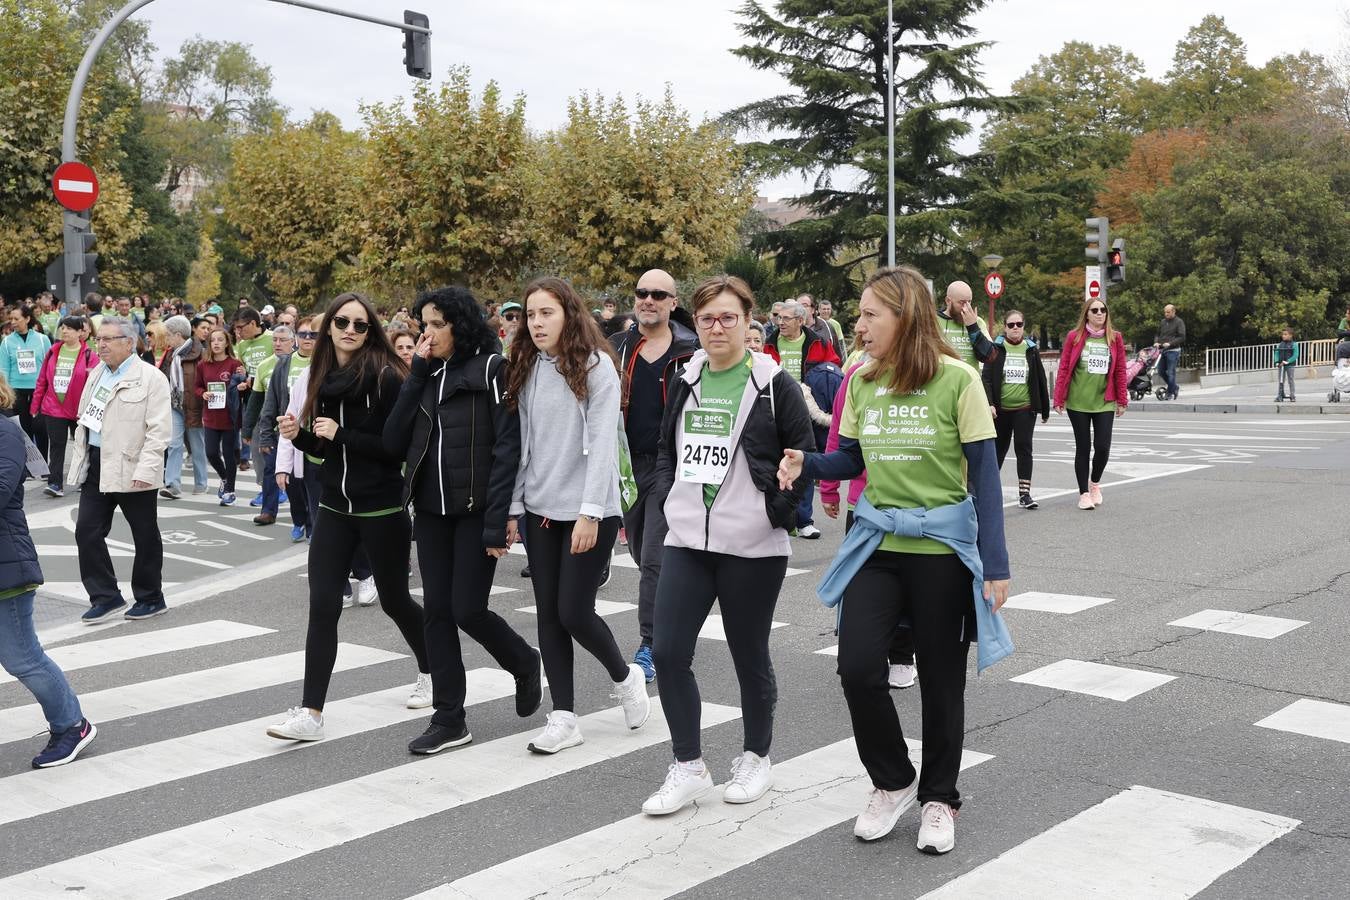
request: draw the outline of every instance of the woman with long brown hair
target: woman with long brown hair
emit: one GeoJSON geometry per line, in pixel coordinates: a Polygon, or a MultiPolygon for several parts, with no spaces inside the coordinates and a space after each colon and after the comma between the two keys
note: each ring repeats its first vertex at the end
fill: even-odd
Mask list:
{"type": "Polygon", "coordinates": [[[609,628],[595,611],[595,597],[621,522],[618,446],[620,391],[617,367],[609,345],[577,292],[564,280],[548,276],[530,283],[524,294],[526,325],[515,332],[507,383],[508,403],[520,413],[521,457],[508,518],[508,545],[515,540],[523,516],[527,551],[536,601],[540,648],[554,708],[542,733],[529,744],[530,751],[551,754],[583,742],[574,710],[573,640],[601,662],[614,686],[613,696],[621,701],[629,729],[643,726],[651,712],[642,668],[626,663],[609,628]]]}
{"type": "Polygon", "coordinates": [[[382,434],[408,370],[389,342],[375,307],[361,294],[345,293],[335,298],[324,315],[311,363],[293,389],[305,397],[299,418],[288,413],[278,418],[279,431],[298,450],[319,459],[320,504],[309,549],[308,565],[310,604],[302,705],[289,710],[284,720],[267,728],[268,734],[279,739],[313,741],[323,738],[323,709],[337,653],[337,627],[343,604],[343,588],[358,545],[367,551],[383,610],[396,624],[417,659],[419,678],[407,706],[419,709],[431,705],[431,684],[421,608],[412,601],[407,584],[412,524],[401,501],[403,480],[400,455],[386,451],[382,434]]]}
{"type": "Polygon", "coordinates": [[[956,786],[964,736],[964,694],[969,646],[978,633],[980,669],[1012,651],[997,610],[1007,598],[1009,571],[1003,528],[1002,499],[994,444],[995,430],[980,377],[943,339],[927,284],[916,269],[903,267],[878,270],[864,285],[857,328],[870,358],[850,379],[841,420],[839,449],[827,455],[786,450],[778,474],[785,487],[800,477],[851,479],[866,471],[867,484],[855,510],[855,521],[819,589],[822,600],[833,607],[840,603],[838,666],[860,756],[874,787],[855,825],[855,836],[868,841],[883,838],[915,800],[922,804],[917,847],[927,853],[946,853],[954,847],[954,819],[961,802],[956,786]],[[908,618],[921,677],[923,759],[918,774],[910,761],[888,685],[887,651],[898,624],[908,618]]]}
{"type": "Polygon", "coordinates": [[[218,325],[210,330],[204,354],[196,369],[195,395],[201,402],[203,426],[207,459],[219,478],[218,497],[222,506],[235,504],[235,483],[237,472],[237,450],[242,422],[238,387],[245,378],[246,368],[234,355],[233,342],[227,329],[218,325]]]}
{"type": "Polygon", "coordinates": [[[1128,404],[1127,360],[1123,337],[1113,329],[1106,300],[1098,297],[1084,302],[1076,327],[1064,339],[1055,383],[1053,409],[1059,413],[1068,412],[1075,439],[1075,474],[1080,494],[1078,509],[1091,510],[1104,502],[1099,484],[1109,457],[1114,419],[1124,414],[1128,404]]]}

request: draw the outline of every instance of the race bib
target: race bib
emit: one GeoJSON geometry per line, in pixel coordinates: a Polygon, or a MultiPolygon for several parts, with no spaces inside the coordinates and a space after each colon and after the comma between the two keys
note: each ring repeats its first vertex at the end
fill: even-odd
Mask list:
{"type": "Polygon", "coordinates": [[[53,389],[57,394],[62,395],[67,394],[73,375],[73,365],[58,365],[55,370],[53,378],[53,389]]]}
{"type": "Polygon", "coordinates": [[[722,485],[728,472],[732,450],[732,431],[734,418],[728,410],[700,409],[685,411],[680,451],[680,480],[692,483],[722,485]]]}
{"type": "Polygon", "coordinates": [[[1093,344],[1087,347],[1087,372],[1092,375],[1107,375],[1109,367],[1110,355],[1108,347],[1093,344]]]}
{"type": "Polygon", "coordinates": [[[33,375],[37,374],[37,363],[35,351],[29,350],[19,350],[16,354],[16,360],[17,370],[20,375],[33,375]]]}
{"type": "Polygon", "coordinates": [[[1027,383],[1027,367],[1025,357],[1020,358],[1010,356],[1005,360],[1004,373],[1004,380],[1006,384],[1023,385],[1027,383]]]}
{"type": "Polygon", "coordinates": [[[102,423],[107,406],[113,395],[113,387],[100,385],[95,389],[94,393],[84,411],[78,420],[78,424],[95,433],[101,432],[102,423]]]}
{"type": "Polygon", "coordinates": [[[226,408],[226,384],[222,382],[208,382],[205,397],[207,409],[218,410],[226,408]]]}

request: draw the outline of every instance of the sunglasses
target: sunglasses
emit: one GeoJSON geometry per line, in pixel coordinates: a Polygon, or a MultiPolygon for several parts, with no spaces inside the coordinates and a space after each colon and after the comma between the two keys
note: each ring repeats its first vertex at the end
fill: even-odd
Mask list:
{"type": "Polygon", "coordinates": [[[503,317],[505,321],[517,321],[519,318],[519,314],[514,312],[506,313],[503,317]]]}
{"type": "Polygon", "coordinates": [[[1005,327],[1010,329],[1013,328],[1020,328],[1024,327],[1024,322],[1005,322],[1005,327]]]}
{"type": "Polygon", "coordinates": [[[634,292],[636,298],[644,300],[650,298],[658,301],[662,301],[675,296],[674,294],[660,289],[653,289],[637,288],[634,292]]]}
{"type": "Polygon", "coordinates": [[[297,337],[302,340],[313,340],[318,338],[320,332],[303,330],[296,333],[297,337]]]}
{"type": "Polygon", "coordinates": [[[354,329],[357,334],[363,335],[367,333],[370,327],[370,322],[361,320],[353,320],[344,316],[334,316],[331,323],[340,331],[345,332],[349,327],[354,329]]]}
{"type": "Polygon", "coordinates": [[[1107,311],[1106,307],[1096,307],[1094,308],[1089,308],[1088,311],[1091,314],[1105,314],[1107,311]]]}

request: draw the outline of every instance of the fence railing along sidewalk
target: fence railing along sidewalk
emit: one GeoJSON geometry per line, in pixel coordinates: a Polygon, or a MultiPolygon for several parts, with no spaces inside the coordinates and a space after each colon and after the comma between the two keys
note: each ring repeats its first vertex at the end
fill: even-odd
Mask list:
{"type": "MultiPolygon", "coordinates": [[[[1210,348],[1205,350],[1205,375],[1233,374],[1274,369],[1274,351],[1276,343],[1263,344],[1224,348],[1210,348]]],[[[1298,348],[1298,360],[1294,368],[1305,368],[1311,366],[1334,366],[1337,340],[1333,339],[1295,341],[1298,348]]]]}

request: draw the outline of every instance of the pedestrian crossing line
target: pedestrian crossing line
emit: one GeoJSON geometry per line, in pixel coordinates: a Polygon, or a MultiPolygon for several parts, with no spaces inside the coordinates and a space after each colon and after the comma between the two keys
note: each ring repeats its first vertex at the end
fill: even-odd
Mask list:
{"type": "Polygon", "coordinates": [[[1255,724],[1260,727],[1341,742],[1350,745],[1350,706],[1308,699],[1300,699],[1255,724]]]}
{"type": "MultiPolygon", "coordinates": [[[[723,619],[719,614],[709,614],[706,619],[698,634],[698,638],[727,642],[723,619]]],[[[774,621],[770,623],[770,631],[786,626],[789,623],[774,621]]]]}
{"type": "MultiPolygon", "coordinates": [[[[59,596],[82,603],[88,603],[88,593],[82,582],[45,581],[38,589],[39,593],[59,596]]],[[[132,589],[130,581],[118,581],[118,587],[124,597],[132,596],[132,589]]],[[[178,586],[181,582],[169,581],[163,581],[160,587],[167,593],[171,593],[171,589],[178,586]]],[[[86,634],[98,630],[84,625],[86,634]]]]}
{"type": "Polygon", "coordinates": [[[1305,621],[1230,611],[1206,609],[1195,614],[1167,623],[1172,626],[1205,630],[1266,639],[1272,639],[1292,631],[1309,623],[1305,621]]]}
{"type": "Polygon", "coordinates": [[[1008,599],[1004,605],[1003,609],[1018,609],[1065,614],[1074,614],[1098,606],[1113,602],[1114,598],[1106,598],[1049,593],[1034,591],[1018,594],[1008,599]]]}
{"type": "MultiPolygon", "coordinates": [[[[235,567],[220,563],[207,559],[173,553],[168,551],[163,551],[162,555],[164,559],[169,559],[186,562],[222,571],[227,571],[235,567]]],[[[110,550],[114,548],[134,553],[135,545],[107,538],[106,542],[110,550]]]]}
{"type": "MultiPolygon", "coordinates": [[[[80,695],[80,703],[85,716],[97,724],[211,700],[299,680],[304,675],[304,651],[250,660],[219,667],[195,671],[80,695]]],[[[0,711],[0,744],[29,737],[46,723],[39,705],[35,703],[0,711]]],[[[405,654],[339,642],[334,673],[406,658],[405,654]]]]}
{"type": "Polygon", "coordinates": [[[1076,900],[1087,896],[1189,898],[1204,890],[1223,874],[1242,864],[1265,846],[1302,824],[1297,819],[1136,785],[1064,821],[926,895],[921,900],[1035,897],[1039,900],[1076,900]]]}
{"type": "Polygon", "coordinates": [[[813,651],[814,654],[821,655],[825,655],[834,657],[838,656],[838,644],[823,648],[813,651]]]}
{"type": "MultiPolygon", "coordinates": [[[[519,592],[519,588],[504,587],[493,584],[490,588],[489,596],[496,596],[502,594],[519,592]]],[[[424,589],[419,587],[410,589],[410,595],[420,597],[424,596],[424,589]]]]}
{"type": "MultiPolygon", "coordinates": [[[[666,742],[671,739],[657,698],[652,698],[652,716],[641,731],[629,731],[618,707],[578,718],[586,743],[552,756],[531,756],[525,747],[537,729],[417,761],[220,816],[0,879],[0,897],[70,897],[74,891],[103,900],[159,900],[203,889],[424,818],[560,776],[666,742]]],[[[704,703],[700,719],[707,728],[740,718],[737,708],[704,703]]]]}
{"type": "Polygon", "coordinates": [[[1070,659],[1065,659],[1014,677],[1011,681],[1121,701],[1126,701],[1175,679],[1175,676],[1070,659]]]}
{"type": "MultiPolygon", "coordinates": [[[[661,898],[679,894],[858,816],[871,786],[851,737],[773,766],[774,786],[764,799],[747,805],[722,803],[720,786],[712,796],[670,816],[656,817],[637,814],[483,870],[415,896],[409,900],[447,900],[451,898],[598,897],[661,898]]],[[[994,758],[990,755],[965,750],[960,769],[964,770],[994,758]]],[[[920,743],[909,741],[911,759],[919,766],[920,743]]],[[[852,835],[839,839],[854,842],[852,835]]]]}
{"type": "MultiPolygon", "coordinates": [[[[35,547],[39,559],[54,557],[78,557],[78,547],[73,544],[40,544],[35,547]]],[[[116,558],[130,558],[134,556],[134,552],[110,546],[108,550],[110,556],[116,558]]]]}
{"type": "MultiPolygon", "coordinates": [[[[597,599],[595,605],[596,614],[603,617],[614,615],[636,609],[636,605],[631,603],[610,601],[597,599]]],[[[516,609],[517,612],[529,614],[537,614],[537,606],[532,605],[516,609]]]]}
{"type": "MultiPolygon", "coordinates": [[[[212,620],[196,624],[145,632],[139,631],[134,634],[49,649],[47,653],[64,672],[218,644],[262,635],[276,633],[274,629],[223,620],[212,620]]],[[[0,685],[15,680],[12,676],[0,673],[0,685]]]]}
{"type": "Polygon", "coordinates": [[[243,530],[208,519],[201,519],[195,524],[204,525],[231,534],[244,537],[252,540],[265,542],[273,539],[267,535],[243,530]]]}
{"type": "MultiPolygon", "coordinates": [[[[268,759],[307,746],[302,742],[288,742],[269,737],[264,731],[281,717],[276,714],[163,741],[90,757],[97,760],[91,765],[72,766],[56,769],[25,772],[0,779],[0,791],[7,800],[0,808],[0,825],[22,820],[247,763],[268,759]]],[[[406,708],[409,686],[402,686],[331,702],[325,709],[325,743],[426,717],[430,711],[406,708]]],[[[510,674],[498,669],[480,668],[467,672],[466,708],[515,695],[515,680],[510,674]]],[[[99,891],[86,896],[105,896],[99,891]]]]}

